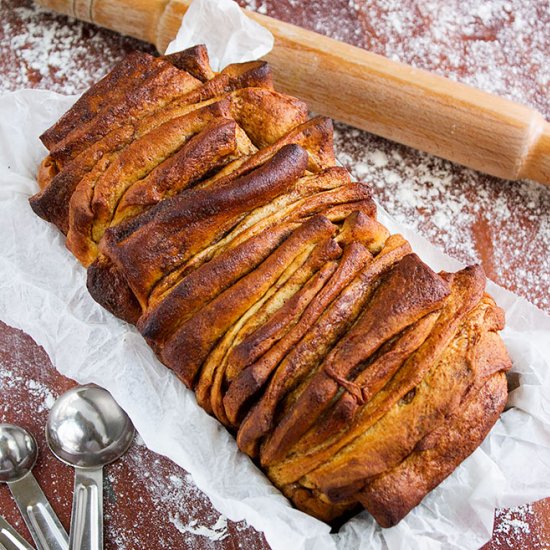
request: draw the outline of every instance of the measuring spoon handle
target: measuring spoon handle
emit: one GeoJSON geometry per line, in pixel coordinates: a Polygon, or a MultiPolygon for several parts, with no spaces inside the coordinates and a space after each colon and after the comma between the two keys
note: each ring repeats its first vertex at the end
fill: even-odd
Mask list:
{"type": "Polygon", "coordinates": [[[68,550],[68,536],[66,532],[33,475],[30,472],[16,481],[8,482],[9,487],[35,543],[39,550],[68,550]]]}
{"type": "Polygon", "coordinates": [[[70,534],[70,550],[103,550],[103,476],[102,467],[96,468],[82,468],[76,467],[70,534]]]}
{"type": "Polygon", "coordinates": [[[0,550],[34,550],[20,534],[0,515],[0,550]]]}

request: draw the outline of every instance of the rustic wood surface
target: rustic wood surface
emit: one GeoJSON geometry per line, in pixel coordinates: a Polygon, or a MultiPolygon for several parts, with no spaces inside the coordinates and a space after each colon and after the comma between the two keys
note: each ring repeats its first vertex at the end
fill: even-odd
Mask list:
{"type": "MultiPolygon", "coordinates": [[[[337,125],[338,158],[358,177],[374,183],[378,199],[394,216],[412,225],[447,252],[465,262],[481,262],[489,277],[550,312],[550,189],[530,182],[506,182],[482,175],[342,125],[337,125]]],[[[331,0],[301,2],[249,0],[242,5],[381,54],[445,75],[530,105],[549,118],[548,85],[550,81],[548,61],[550,18],[546,1],[435,2],[376,0],[368,3],[331,0]]],[[[106,548],[267,549],[264,537],[242,523],[227,522],[196,487],[188,474],[166,459],[148,451],[138,439],[127,456],[106,469],[106,548]]],[[[0,92],[35,86],[69,94],[81,91],[101,76],[116,61],[133,49],[152,50],[151,46],[36,8],[30,0],[0,0],[0,92]]],[[[64,524],[68,527],[73,472],[47,453],[42,429],[53,400],[74,383],[57,374],[44,351],[27,335],[0,322],[0,421],[16,422],[30,429],[39,439],[40,456],[35,473],[64,524]]],[[[498,511],[492,540],[486,549],[550,549],[550,499],[509,511],[498,511]]],[[[28,537],[5,486],[0,488],[0,512],[28,537]]]]}

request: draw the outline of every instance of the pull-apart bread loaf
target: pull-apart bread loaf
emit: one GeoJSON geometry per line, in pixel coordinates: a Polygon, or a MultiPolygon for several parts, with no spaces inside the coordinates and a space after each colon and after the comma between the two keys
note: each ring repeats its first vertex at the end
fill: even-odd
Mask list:
{"type": "Polygon", "coordinates": [[[385,527],[396,524],[480,444],[502,412],[507,396],[506,372],[511,363],[498,333],[504,324],[503,312],[485,292],[485,278],[480,266],[454,273],[436,273],[416,256],[403,236],[390,234],[377,220],[369,185],[352,181],[348,171],[335,165],[331,121],[323,117],[309,118],[305,103],[274,91],[269,66],[260,61],[229,66],[218,74],[211,70],[205,48],[198,46],[177,54],[158,58],[134,52],[93,87],[41,139],[50,152],[39,169],[40,192],[29,200],[34,211],[66,234],[68,247],[88,270],[88,289],[94,298],[116,316],[135,324],[159,357],[196,395],[199,404],[235,434],[239,447],[261,466],[269,478],[298,508],[328,522],[364,507],[385,527]]]}

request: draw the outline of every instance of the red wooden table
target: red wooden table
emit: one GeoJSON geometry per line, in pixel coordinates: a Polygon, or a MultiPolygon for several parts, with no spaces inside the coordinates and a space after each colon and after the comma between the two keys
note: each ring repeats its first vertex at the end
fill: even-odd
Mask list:
{"type": "MultiPolygon", "coordinates": [[[[549,88],[550,80],[550,11],[547,0],[432,1],[396,0],[330,0],[297,2],[289,0],[249,0],[241,5],[415,65],[534,106],[550,118],[549,88]]],[[[393,215],[409,224],[448,253],[467,263],[481,262],[490,278],[550,312],[550,189],[530,182],[504,182],[338,124],[336,139],[338,158],[358,177],[374,184],[378,201],[393,215]]],[[[232,523],[213,509],[208,499],[195,487],[191,476],[168,460],[149,451],[138,439],[127,455],[120,461],[106,468],[106,547],[130,549],[183,548],[197,549],[222,548],[267,549],[264,537],[243,523],[232,523]]],[[[0,92],[28,87],[43,88],[65,93],[81,92],[132,49],[153,50],[148,45],[35,8],[30,0],[0,0],[0,92]]],[[[53,458],[44,445],[43,428],[48,411],[56,397],[75,383],[59,375],[42,349],[29,336],[0,322],[0,422],[15,422],[29,428],[38,439],[41,454],[34,472],[64,524],[68,527],[71,502],[72,470],[53,458]]],[[[550,548],[550,499],[515,509],[497,512],[494,533],[488,549],[521,549],[550,548]]],[[[6,487],[0,486],[0,513],[28,537],[6,487]]]]}

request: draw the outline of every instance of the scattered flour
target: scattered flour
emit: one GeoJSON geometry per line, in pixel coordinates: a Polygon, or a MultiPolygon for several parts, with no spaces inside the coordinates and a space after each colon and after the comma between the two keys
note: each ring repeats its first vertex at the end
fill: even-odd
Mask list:
{"type": "Polygon", "coordinates": [[[30,0],[0,0],[0,55],[2,60],[0,92],[4,90],[13,90],[25,87],[38,87],[70,94],[82,91],[101,78],[113,64],[133,49],[144,49],[152,52],[153,48],[140,42],[85,23],[58,16],[36,5],[30,0]],[[90,62],[91,59],[98,59],[102,62],[90,62]]]}
{"type": "MultiPolygon", "coordinates": [[[[6,392],[15,390],[31,397],[33,404],[33,408],[29,410],[30,413],[39,415],[50,410],[58,397],[50,389],[47,385],[34,379],[23,376],[8,368],[5,363],[0,362],[0,395],[6,392]]],[[[12,401],[0,400],[0,412],[10,410],[28,407],[28,401],[12,401]]]]}
{"type": "Polygon", "coordinates": [[[358,179],[372,184],[375,197],[387,211],[400,221],[409,225],[447,253],[466,263],[481,263],[492,280],[525,297],[550,313],[550,296],[547,291],[550,273],[550,188],[531,182],[507,182],[486,176],[429,155],[387,141],[341,124],[336,124],[335,142],[338,158],[358,179]]]}
{"type": "Polygon", "coordinates": [[[184,484],[184,481],[179,477],[175,475],[170,475],[169,478],[173,486],[179,489],[183,488],[184,484]]]}
{"type": "Polygon", "coordinates": [[[529,542],[529,550],[546,550],[550,549],[550,540],[544,527],[540,525],[534,512],[533,505],[530,504],[509,509],[497,511],[495,526],[491,547],[492,550],[518,548],[526,548],[524,541],[528,536],[529,542]]]}
{"type": "Polygon", "coordinates": [[[182,533],[190,533],[208,538],[212,541],[219,541],[224,539],[228,536],[227,529],[227,518],[220,516],[216,522],[211,528],[198,524],[197,520],[192,520],[189,524],[185,525],[181,520],[179,516],[177,517],[170,515],[169,518],[170,522],[182,533]]]}
{"type": "Polygon", "coordinates": [[[117,484],[117,480],[123,477],[122,470],[129,472],[134,480],[133,485],[124,487],[139,505],[133,505],[130,514],[133,524],[123,526],[114,516],[106,523],[109,534],[109,539],[115,541],[117,550],[134,550],[136,537],[141,536],[146,525],[153,531],[148,534],[156,541],[157,547],[168,548],[185,548],[191,550],[217,550],[221,548],[233,548],[231,534],[237,532],[244,548],[265,548],[260,542],[261,536],[244,522],[233,523],[214,509],[207,498],[195,485],[192,476],[168,460],[153,454],[141,445],[133,445],[123,458],[106,469],[107,480],[113,489],[112,493],[118,506],[113,509],[115,515],[122,504],[121,488],[117,484]]]}

